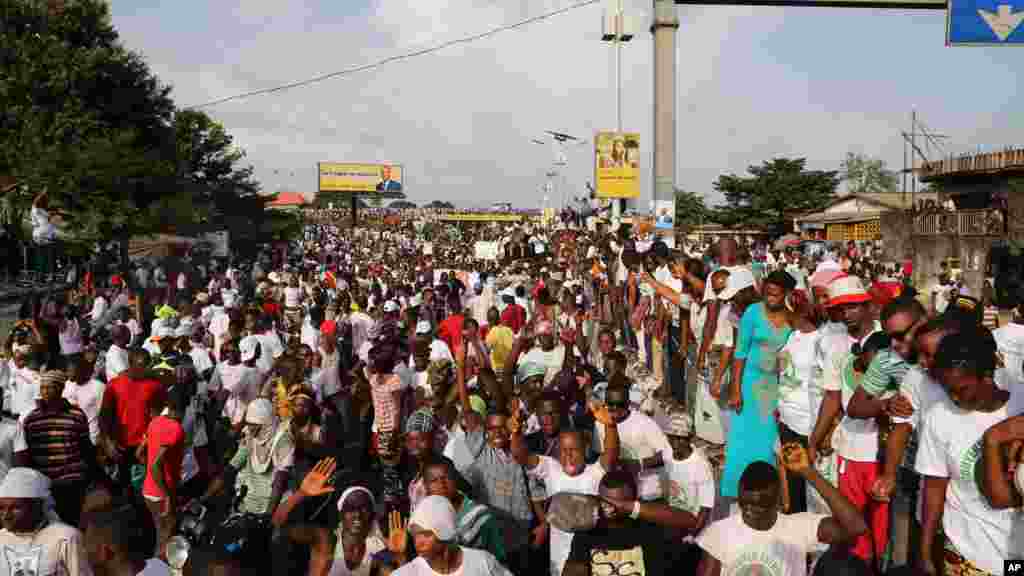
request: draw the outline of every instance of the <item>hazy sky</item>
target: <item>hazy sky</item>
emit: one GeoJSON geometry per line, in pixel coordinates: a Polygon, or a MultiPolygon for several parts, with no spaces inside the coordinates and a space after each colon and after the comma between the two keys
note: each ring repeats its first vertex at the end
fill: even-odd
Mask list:
{"type": "MultiPolygon", "coordinates": [[[[929,11],[722,7],[679,7],[678,53],[678,186],[714,197],[712,183],[721,173],[738,172],[773,156],[804,156],[812,168],[837,169],[847,150],[883,157],[893,169],[903,168],[902,130],[908,130],[913,107],[930,128],[947,136],[950,153],[1024,143],[1024,62],[1019,48],[945,48],[945,12],[929,11]]],[[[587,138],[588,143],[570,150],[561,190],[580,195],[593,177],[592,143],[594,131],[615,128],[614,57],[609,45],[600,41],[602,4],[580,8],[497,36],[305,87],[226,103],[205,109],[233,133],[266,190],[315,191],[317,161],[392,162],[404,165],[406,193],[417,204],[441,198],[466,207],[508,200],[520,207],[539,207],[554,149],[530,143],[548,128],[587,138]]],[[[348,68],[507,24],[571,4],[573,0],[217,0],[127,0],[112,2],[113,20],[126,46],[143,54],[154,72],[171,86],[178,106],[187,106],[348,68]]],[[[652,1],[624,0],[638,22],[636,38],[623,48],[623,128],[641,133],[643,205],[650,198],[652,130],[652,36],[648,31],[652,1]]]]}

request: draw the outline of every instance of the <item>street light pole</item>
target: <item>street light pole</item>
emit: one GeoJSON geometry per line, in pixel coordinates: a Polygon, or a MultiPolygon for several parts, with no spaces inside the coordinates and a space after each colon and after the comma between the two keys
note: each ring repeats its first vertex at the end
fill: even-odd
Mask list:
{"type": "MultiPolygon", "coordinates": [[[[611,14],[605,13],[603,24],[603,29],[602,41],[612,41],[615,54],[615,90],[616,112],[616,133],[622,133],[622,44],[632,39],[633,34],[624,10],[624,0],[612,0],[611,14]]],[[[627,201],[623,199],[613,199],[612,204],[612,216],[620,217],[624,206],[627,201]]]]}

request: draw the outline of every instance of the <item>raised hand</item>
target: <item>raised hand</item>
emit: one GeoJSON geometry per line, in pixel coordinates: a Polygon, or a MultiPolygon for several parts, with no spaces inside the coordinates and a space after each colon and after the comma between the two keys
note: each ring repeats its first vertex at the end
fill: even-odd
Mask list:
{"type": "Polygon", "coordinates": [[[396,510],[389,513],[389,529],[387,539],[387,549],[397,556],[404,557],[408,542],[407,534],[408,522],[403,520],[400,512],[396,510]]]}
{"type": "Polygon", "coordinates": [[[336,469],[336,462],[335,458],[326,458],[319,461],[307,474],[302,481],[300,488],[300,492],[306,496],[313,497],[333,492],[336,488],[330,484],[331,477],[334,473],[336,469]]]}
{"type": "Polygon", "coordinates": [[[810,469],[810,461],[806,450],[799,443],[791,442],[783,445],[782,450],[783,463],[788,471],[803,476],[809,473],[810,469]]]}
{"type": "Polygon", "coordinates": [[[607,405],[594,402],[589,405],[589,408],[595,419],[603,425],[608,426],[615,422],[610,414],[607,405]]]}
{"type": "Polygon", "coordinates": [[[521,406],[518,400],[512,400],[511,405],[510,414],[507,420],[506,426],[510,434],[515,435],[520,433],[522,426],[522,421],[521,406]]]}
{"type": "Polygon", "coordinates": [[[895,479],[883,475],[876,480],[871,487],[869,492],[874,499],[880,501],[889,501],[895,489],[895,479]]]}

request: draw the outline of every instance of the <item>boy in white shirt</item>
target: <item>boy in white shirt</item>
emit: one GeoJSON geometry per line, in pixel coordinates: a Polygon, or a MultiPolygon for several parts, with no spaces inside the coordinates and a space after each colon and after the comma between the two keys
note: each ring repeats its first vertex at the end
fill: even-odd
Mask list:
{"type": "MultiPolygon", "coordinates": [[[[695,534],[699,534],[707,524],[715,504],[715,483],[711,465],[703,450],[693,447],[693,425],[691,417],[684,412],[674,412],[665,425],[665,433],[672,448],[672,457],[664,464],[668,482],[668,504],[673,507],[687,511],[697,517],[698,525],[695,534]]],[[[693,538],[688,536],[683,539],[692,542],[693,538]]]]}
{"type": "Polygon", "coordinates": [[[804,512],[790,515],[780,515],[781,483],[775,467],[763,461],[752,462],[744,471],[739,481],[738,502],[740,513],[714,523],[698,535],[697,542],[704,552],[697,574],[701,576],[719,576],[723,574],[775,574],[781,576],[806,576],[808,554],[827,545],[847,543],[868,530],[861,513],[833,486],[823,479],[809,462],[806,450],[798,444],[792,443],[783,446],[783,460],[789,473],[802,475],[823,496],[832,512],[832,516],[804,512]]]}

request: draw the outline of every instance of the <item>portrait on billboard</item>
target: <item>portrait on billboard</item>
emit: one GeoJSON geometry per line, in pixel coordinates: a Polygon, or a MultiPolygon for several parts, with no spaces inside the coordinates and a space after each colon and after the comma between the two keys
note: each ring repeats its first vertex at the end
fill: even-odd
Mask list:
{"type": "Polygon", "coordinates": [[[594,196],[598,198],[638,198],[640,191],[639,172],[640,154],[639,133],[597,132],[595,139],[595,172],[596,186],[594,196]]]}
{"type": "Polygon", "coordinates": [[[400,181],[392,179],[392,170],[391,166],[386,165],[381,167],[381,181],[377,183],[376,188],[377,191],[386,192],[394,192],[401,191],[402,186],[400,181]]]}

